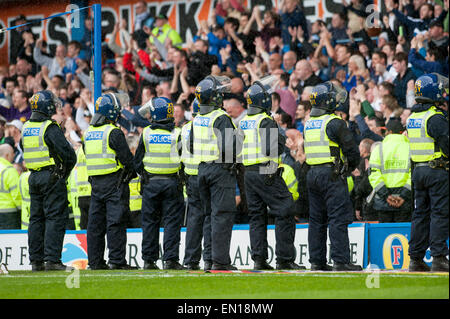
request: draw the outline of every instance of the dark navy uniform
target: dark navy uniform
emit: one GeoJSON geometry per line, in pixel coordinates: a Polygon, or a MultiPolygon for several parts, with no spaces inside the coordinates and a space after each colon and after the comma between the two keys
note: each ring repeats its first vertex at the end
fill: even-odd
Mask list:
{"type": "Polygon", "coordinates": [[[335,173],[336,165],[342,165],[345,157],[348,164],[347,172],[351,172],[358,166],[360,159],[358,148],[351,133],[342,119],[332,113],[338,103],[346,98],[339,97],[339,91],[329,81],[313,88],[310,99],[313,106],[310,118],[305,125],[304,142],[306,161],[310,168],[307,174],[307,184],[309,200],[309,217],[308,240],[311,270],[332,270],[327,264],[326,254],[327,231],[328,227],[331,246],[330,250],[331,258],[334,262],[333,270],[360,270],[361,267],[350,264],[350,254],[348,232],[348,226],[353,220],[353,209],[346,178],[339,171],[335,173]]]}
{"type": "Polygon", "coordinates": [[[29,189],[31,202],[28,235],[28,240],[30,260],[34,271],[43,270],[45,261],[45,270],[63,270],[67,268],[61,262],[61,256],[68,214],[66,209],[68,205],[66,181],[76,163],[76,156],[74,150],[67,141],[61,128],[54,122],[50,121],[51,114],[40,113],[39,106],[43,99],[43,94],[38,101],[32,99],[33,112],[29,121],[25,123],[22,133],[21,147],[24,151],[25,162],[31,173],[29,180],[29,189]],[[25,139],[37,137],[40,145],[37,149],[25,139]],[[42,160],[46,156],[41,154],[46,147],[48,151],[47,160],[42,160]],[[38,149],[39,159],[30,155],[38,149]],[[32,132],[37,132],[35,127],[40,127],[37,135],[32,132]]]}

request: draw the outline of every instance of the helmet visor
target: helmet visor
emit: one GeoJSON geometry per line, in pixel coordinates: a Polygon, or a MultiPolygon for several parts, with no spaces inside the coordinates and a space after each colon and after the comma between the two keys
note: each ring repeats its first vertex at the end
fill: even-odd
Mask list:
{"type": "Polygon", "coordinates": [[[138,112],[141,117],[146,118],[148,114],[150,114],[151,109],[154,109],[152,101],[154,99],[150,99],[149,101],[144,104],[144,105],[139,108],[138,112]]]}
{"type": "Polygon", "coordinates": [[[279,83],[279,77],[278,77],[275,75],[268,75],[270,76],[266,76],[255,82],[259,82],[259,84],[263,87],[267,94],[271,94],[276,91],[275,90],[277,87],[279,83]]]}
{"type": "Polygon", "coordinates": [[[347,100],[348,92],[344,89],[346,88],[342,88],[334,84],[331,85],[333,85],[333,89],[336,93],[336,103],[339,104],[343,104],[347,100]]]}
{"type": "Polygon", "coordinates": [[[52,93],[52,100],[54,107],[55,105],[55,110],[61,110],[63,106],[62,103],[61,99],[56,96],[56,95],[52,93]]]}
{"type": "Polygon", "coordinates": [[[229,77],[225,76],[215,76],[209,75],[211,76],[207,76],[206,79],[211,79],[215,84],[217,90],[221,93],[230,93],[231,91],[231,80],[229,77]]]}
{"type": "Polygon", "coordinates": [[[119,112],[123,109],[129,106],[130,100],[128,94],[124,93],[108,93],[111,97],[114,102],[114,106],[119,112]]]}
{"type": "Polygon", "coordinates": [[[431,73],[433,74],[437,77],[437,81],[439,89],[443,91],[441,92],[446,92],[448,95],[449,87],[449,81],[448,77],[446,77],[440,74],[436,73],[431,73]]]}

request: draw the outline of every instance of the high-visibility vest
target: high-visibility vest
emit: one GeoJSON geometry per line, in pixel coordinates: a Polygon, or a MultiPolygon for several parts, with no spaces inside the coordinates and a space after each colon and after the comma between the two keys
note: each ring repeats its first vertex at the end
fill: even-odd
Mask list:
{"type": "Polygon", "coordinates": [[[21,200],[20,193],[18,187],[19,179],[19,175],[17,171],[12,164],[5,159],[0,157],[0,214],[13,213],[18,212],[21,208],[21,200]]]}
{"type": "Polygon", "coordinates": [[[229,117],[227,113],[221,109],[216,109],[204,115],[199,114],[194,118],[193,122],[194,144],[194,154],[197,159],[201,162],[209,162],[218,160],[220,157],[218,143],[218,138],[215,132],[214,128],[214,124],[216,120],[219,116],[225,115],[229,117]]]}
{"type": "Polygon", "coordinates": [[[196,158],[194,154],[190,153],[188,150],[187,145],[189,142],[189,137],[192,127],[192,121],[190,121],[183,125],[181,132],[182,140],[182,150],[181,161],[183,162],[185,169],[184,167],[184,172],[189,175],[198,175],[198,165],[200,161],[196,158]]]}
{"type": "MultiPolygon", "coordinates": [[[[262,153],[262,145],[266,142],[262,140],[260,127],[261,121],[267,118],[270,119],[272,118],[265,113],[258,113],[260,114],[247,115],[240,121],[239,125],[239,129],[243,132],[245,136],[243,144],[242,157],[242,162],[244,166],[254,165],[256,164],[265,163],[269,161],[273,161],[279,163],[280,161],[278,153],[274,156],[269,157],[262,153]]],[[[266,134],[270,134],[273,133],[267,130],[266,134]]],[[[276,133],[278,134],[278,130],[276,133]]]]}
{"type": "Polygon", "coordinates": [[[77,162],[72,172],[74,176],[75,184],[77,191],[77,197],[87,196],[91,196],[91,185],[88,180],[88,174],[86,161],[86,157],[82,147],[79,147],[76,152],[77,158],[77,162]]]}
{"type": "Polygon", "coordinates": [[[116,153],[109,145],[109,137],[113,129],[118,129],[115,125],[109,124],[102,125],[104,126],[95,127],[91,125],[86,131],[83,138],[85,143],[85,152],[87,168],[87,172],[89,176],[104,175],[116,172],[123,167],[122,163],[116,158],[116,153]]]}
{"type": "Polygon", "coordinates": [[[354,188],[354,182],[352,176],[348,176],[347,179],[347,184],[349,193],[351,193],[354,188]]]}
{"type": "Polygon", "coordinates": [[[29,177],[31,173],[31,171],[25,171],[20,175],[19,180],[19,189],[21,197],[22,202],[21,211],[21,229],[28,229],[29,225],[30,214],[30,210],[31,204],[29,190],[29,177]]]}
{"type": "Polygon", "coordinates": [[[24,160],[28,169],[38,170],[43,167],[53,165],[55,164],[54,159],[50,157],[49,150],[44,138],[46,130],[50,124],[55,123],[49,120],[41,122],[34,122],[28,121],[24,123],[22,131],[22,139],[24,150],[24,160]]]}
{"type": "Polygon", "coordinates": [[[145,155],[143,161],[145,170],[152,174],[173,174],[179,171],[181,166],[181,160],[178,151],[178,137],[180,136],[181,130],[176,127],[171,132],[161,129],[151,129],[149,125],[142,132],[142,136],[145,148],[145,155]]]}
{"type": "Polygon", "coordinates": [[[291,193],[294,201],[295,201],[299,198],[298,187],[298,181],[296,177],[294,169],[290,166],[286,164],[280,164],[279,166],[284,168],[282,175],[282,177],[285,182],[287,186],[287,187],[291,193]]]}
{"type": "Polygon", "coordinates": [[[410,144],[407,137],[401,134],[390,134],[386,136],[381,144],[376,146],[371,153],[369,161],[371,172],[369,176],[369,181],[375,191],[375,192],[384,186],[391,188],[405,187],[411,190],[410,144]]]}
{"type": "Polygon", "coordinates": [[[436,158],[440,158],[444,154],[440,150],[436,150],[435,141],[433,138],[428,135],[427,128],[427,124],[430,117],[436,114],[443,114],[437,110],[433,105],[431,108],[425,111],[421,112],[413,112],[407,120],[407,130],[410,143],[411,153],[411,160],[414,162],[427,162],[436,158]]]}
{"type": "MultiPolygon", "coordinates": [[[[334,162],[334,158],[331,154],[330,147],[334,146],[340,148],[338,144],[330,140],[326,132],[327,125],[331,120],[339,117],[333,114],[327,114],[317,117],[312,117],[305,123],[304,134],[304,145],[307,165],[317,165],[334,162]]],[[[343,157],[341,149],[340,151],[340,157],[343,157]]]]}
{"type": "MultiPolygon", "coordinates": [[[[152,34],[157,38],[160,43],[164,44],[168,36],[173,46],[180,47],[182,40],[179,34],[173,29],[172,29],[170,25],[166,23],[166,24],[161,27],[156,27],[152,29],[152,34]]],[[[152,44],[154,41],[153,37],[149,37],[150,41],[152,44]]]]}
{"type": "Polygon", "coordinates": [[[135,177],[137,178],[132,179],[129,184],[130,194],[130,200],[129,207],[131,212],[136,211],[140,211],[142,208],[142,197],[140,193],[140,189],[141,185],[140,184],[139,177],[135,177]]]}
{"type": "Polygon", "coordinates": [[[81,210],[79,209],[78,200],[78,194],[76,184],[76,178],[74,172],[76,172],[75,167],[74,167],[70,175],[69,176],[67,184],[67,193],[69,205],[70,209],[71,207],[72,214],[69,215],[69,218],[74,218],[75,225],[75,229],[78,230],[80,229],[81,214],[81,210]]]}

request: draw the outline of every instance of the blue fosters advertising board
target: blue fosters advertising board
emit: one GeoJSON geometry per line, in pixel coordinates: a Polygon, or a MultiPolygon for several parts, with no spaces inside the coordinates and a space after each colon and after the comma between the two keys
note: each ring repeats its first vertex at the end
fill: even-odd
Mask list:
{"type": "MultiPolygon", "coordinates": [[[[376,265],[379,269],[394,270],[408,269],[410,259],[408,253],[411,230],[411,223],[381,223],[379,224],[372,224],[368,227],[366,240],[368,251],[368,262],[372,265],[376,265]]],[[[430,249],[428,249],[424,258],[424,261],[431,267],[432,258],[430,254],[430,249]]],[[[447,239],[447,246],[449,244],[447,239]]]]}

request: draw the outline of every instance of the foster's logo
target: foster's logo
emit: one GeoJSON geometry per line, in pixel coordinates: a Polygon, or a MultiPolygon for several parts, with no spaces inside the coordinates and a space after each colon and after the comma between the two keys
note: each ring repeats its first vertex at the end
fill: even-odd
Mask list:
{"type": "Polygon", "coordinates": [[[383,247],[383,258],[385,269],[408,269],[410,261],[410,258],[408,254],[408,247],[409,249],[408,239],[402,234],[395,233],[390,235],[385,239],[383,247]]]}

